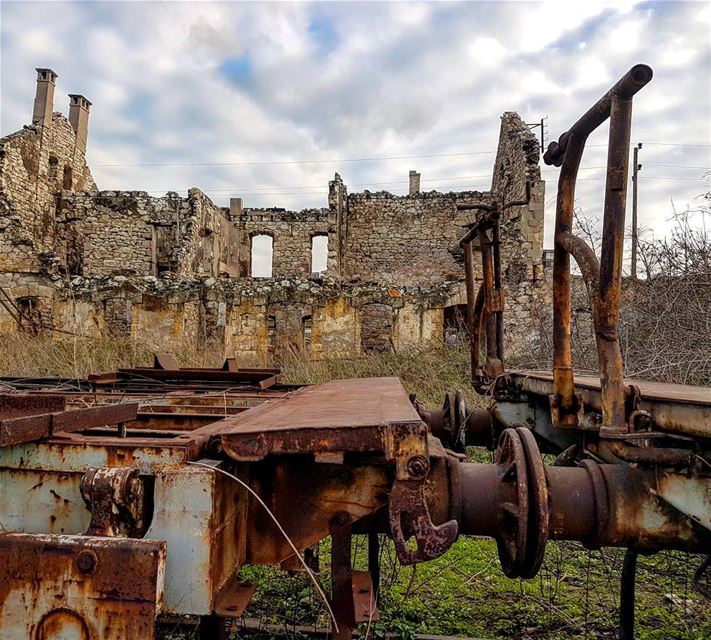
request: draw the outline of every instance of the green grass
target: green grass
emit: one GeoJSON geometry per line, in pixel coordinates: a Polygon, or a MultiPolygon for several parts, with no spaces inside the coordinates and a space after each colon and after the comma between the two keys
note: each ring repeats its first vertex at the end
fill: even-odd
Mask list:
{"type": "MultiPolygon", "coordinates": [[[[619,579],[623,550],[589,551],[574,543],[550,543],[543,566],[537,578],[525,581],[507,579],[499,568],[495,542],[483,539],[461,538],[448,553],[438,559],[412,567],[403,567],[397,563],[392,545],[383,537],[380,621],[359,625],[361,633],[375,639],[393,633],[405,639],[421,633],[493,639],[513,638],[559,640],[567,638],[616,638],[619,579]]],[[[642,640],[701,640],[711,638],[711,617],[708,612],[708,602],[693,590],[689,580],[701,557],[665,551],[652,557],[640,557],[637,586],[637,639],[642,640]]],[[[242,569],[241,578],[257,583],[258,589],[245,615],[272,628],[268,633],[242,632],[250,637],[271,638],[300,638],[304,635],[294,631],[295,627],[328,627],[327,614],[306,576],[288,574],[274,567],[248,566],[242,569]]],[[[354,568],[367,569],[365,536],[355,536],[353,554],[354,568]]],[[[318,577],[327,588],[329,584],[329,540],[324,540],[319,547],[321,571],[318,577]]],[[[166,634],[163,639],[198,637],[188,631],[184,635],[166,634]]]]}

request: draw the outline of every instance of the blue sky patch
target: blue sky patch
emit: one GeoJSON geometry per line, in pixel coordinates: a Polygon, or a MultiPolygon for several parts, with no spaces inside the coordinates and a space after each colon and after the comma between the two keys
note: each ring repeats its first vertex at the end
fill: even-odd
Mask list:
{"type": "Polygon", "coordinates": [[[220,74],[232,82],[239,85],[243,85],[251,79],[252,75],[252,61],[248,54],[240,57],[225,59],[220,65],[219,70],[220,74]]]}
{"type": "Polygon", "coordinates": [[[312,39],[315,41],[318,51],[325,54],[329,53],[337,47],[340,39],[332,21],[326,17],[320,16],[314,18],[309,25],[308,31],[312,39]]]}

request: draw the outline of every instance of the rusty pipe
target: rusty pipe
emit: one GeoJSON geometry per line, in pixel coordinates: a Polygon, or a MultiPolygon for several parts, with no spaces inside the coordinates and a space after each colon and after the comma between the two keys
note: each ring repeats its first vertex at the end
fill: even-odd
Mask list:
{"type": "Polygon", "coordinates": [[[615,457],[626,462],[641,464],[672,466],[678,466],[688,468],[693,466],[694,458],[694,453],[688,449],[665,447],[643,447],[630,445],[619,440],[606,440],[596,447],[597,451],[604,455],[602,449],[606,449],[615,457]]]}
{"type": "Polygon", "coordinates": [[[626,200],[632,113],[632,98],[615,95],[611,98],[609,140],[603,226],[603,241],[600,265],[599,288],[597,296],[596,329],[601,386],[603,427],[617,431],[627,431],[627,423],[625,419],[624,376],[622,359],[618,336],[618,324],[620,307],[626,200]]]}
{"type": "Polygon", "coordinates": [[[630,99],[652,79],[653,73],[651,67],[643,64],[636,64],[567,131],[562,134],[557,142],[552,142],[542,158],[547,165],[561,166],[568,149],[571,135],[586,137],[609,117],[613,98],[630,99]]]}
{"type": "Polygon", "coordinates": [[[483,285],[480,286],[476,294],[474,292],[476,284],[474,269],[474,261],[473,248],[470,241],[463,246],[465,261],[465,278],[467,301],[467,311],[469,326],[470,348],[470,357],[471,373],[472,379],[478,375],[479,368],[481,328],[485,301],[485,294],[483,285]]]}
{"type": "Polygon", "coordinates": [[[572,133],[568,136],[567,149],[559,177],[554,243],[553,294],[553,338],[554,342],[553,367],[554,382],[559,416],[558,427],[576,427],[578,404],[575,394],[572,364],[571,331],[572,308],[570,282],[570,255],[560,240],[568,237],[572,232],[576,178],[587,137],[572,133]]]}
{"type": "Polygon", "coordinates": [[[583,239],[576,236],[570,232],[561,232],[558,236],[558,240],[562,247],[571,255],[572,255],[581,271],[585,283],[592,298],[593,306],[595,306],[597,297],[600,267],[599,262],[594,251],[583,239]]]}
{"type": "Polygon", "coordinates": [[[493,417],[489,410],[485,409],[473,409],[468,412],[465,422],[465,440],[466,446],[484,446],[490,449],[494,445],[493,440],[493,417]]]}

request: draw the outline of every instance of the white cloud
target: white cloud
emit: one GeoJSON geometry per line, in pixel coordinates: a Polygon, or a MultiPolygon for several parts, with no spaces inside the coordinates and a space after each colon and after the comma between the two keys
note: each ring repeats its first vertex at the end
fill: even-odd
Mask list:
{"type": "MultiPolygon", "coordinates": [[[[408,169],[420,169],[426,188],[487,188],[494,154],[367,162],[220,166],[103,167],[108,164],[244,162],[309,159],[338,159],[494,151],[501,112],[515,109],[531,123],[549,115],[549,139],[558,138],[632,63],[647,62],[655,68],[655,79],[635,100],[633,141],[711,144],[709,9],[701,3],[615,2],[336,3],[130,2],[2,2],[0,99],[2,134],[18,129],[31,118],[35,66],[49,66],[59,73],[56,108],[66,112],[66,92],[84,93],[93,103],[90,125],[89,155],[99,187],[165,191],[200,186],[222,204],[231,195],[243,196],[247,206],[324,207],[328,180],[338,170],[356,190],[385,188],[400,194],[406,190],[408,169]],[[462,180],[442,180],[461,176],[477,176],[462,180]]],[[[644,223],[663,233],[672,198],[681,207],[704,189],[704,180],[668,180],[663,177],[698,178],[705,172],[652,165],[711,166],[710,147],[680,147],[646,144],[642,153],[644,181],[640,181],[640,214],[644,223]]],[[[590,214],[601,214],[604,184],[593,167],[605,164],[605,147],[590,147],[585,157],[576,199],[590,214]]],[[[542,166],[547,185],[547,238],[550,243],[557,169],[542,166]]],[[[606,144],[606,125],[590,138],[590,144],[606,144]]]]}

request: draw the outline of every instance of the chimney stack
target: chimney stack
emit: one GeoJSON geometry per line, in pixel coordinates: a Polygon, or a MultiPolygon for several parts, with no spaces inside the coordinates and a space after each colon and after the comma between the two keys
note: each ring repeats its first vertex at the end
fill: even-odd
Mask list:
{"type": "Polygon", "coordinates": [[[37,74],[37,80],[36,93],[33,110],[32,124],[43,127],[48,127],[51,123],[56,78],[57,74],[50,69],[46,68],[36,68],[37,74]]]}
{"type": "Polygon", "coordinates": [[[242,214],[243,206],[243,202],[242,198],[230,198],[229,204],[230,212],[230,218],[233,220],[239,220],[242,214]]]}
{"type": "Polygon", "coordinates": [[[88,123],[90,107],[92,103],[83,96],[75,94],[69,94],[70,99],[69,116],[69,121],[76,133],[76,148],[80,149],[82,153],[86,153],[88,130],[88,123]]]}
{"type": "Polygon", "coordinates": [[[413,170],[409,171],[409,195],[414,195],[420,191],[420,180],[421,174],[413,170]]]}

